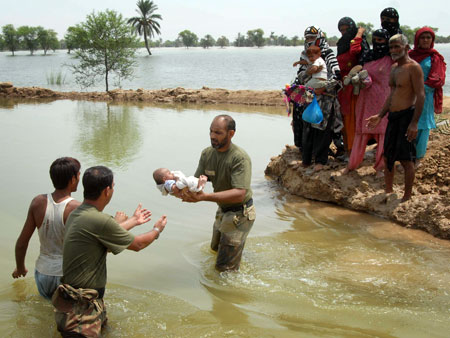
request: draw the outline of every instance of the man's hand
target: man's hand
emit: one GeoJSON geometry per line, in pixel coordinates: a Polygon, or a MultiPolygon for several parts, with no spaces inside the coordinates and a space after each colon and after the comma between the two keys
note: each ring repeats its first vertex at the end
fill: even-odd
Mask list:
{"type": "Polygon", "coordinates": [[[117,223],[121,223],[127,220],[128,218],[128,217],[124,212],[120,211],[118,211],[117,213],[116,211],[115,217],[114,217],[117,223]]]}
{"type": "Polygon", "coordinates": [[[418,128],[417,123],[415,123],[411,122],[408,127],[407,131],[405,135],[407,138],[408,142],[411,142],[416,139],[418,132],[418,128]]]}
{"type": "Polygon", "coordinates": [[[160,217],[160,218],[155,224],[153,228],[157,228],[159,231],[160,234],[164,229],[167,223],[167,217],[168,216],[164,215],[160,217]]]}
{"type": "Polygon", "coordinates": [[[14,278],[25,277],[28,271],[24,266],[23,269],[19,269],[17,268],[13,271],[12,276],[14,278]]]}
{"type": "Polygon", "coordinates": [[[196,203],[196,202],[203,201],[206,195],[203,191],[202,191],[195,193],[191,192],[187,190],[188,191],[183,191],[181,197],[184,203],[185,202],[196,203]]]}
{"type": "Polygon", "coordinates": [[[150,221],[151,213],[150,211],[144,208],[143,210],[142,208],[142,204],[140,203],[135,211],[133,215],[133,218],[135,218],[136,224],[139,225],[143,224],[149,221],[150,221]]]}
{"type": "Polygon", "coordinates": [[[367,122],[366,127],[369,129],[373,129],[380,123],[381,119],[379,116],[380,115],[374,115],[366,119],[367,122]]]}

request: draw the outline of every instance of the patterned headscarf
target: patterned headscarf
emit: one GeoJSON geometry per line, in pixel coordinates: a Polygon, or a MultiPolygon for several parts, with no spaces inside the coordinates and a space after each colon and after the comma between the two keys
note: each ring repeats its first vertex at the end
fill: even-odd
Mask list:
{"type": "MultiPolygon", "coordinates": [[[[305,40],[304,47],[305,49],[303,53],[305,53],[308,48],[313,45],[318,46],[321,50],[321,56],[327,64],[328,76],[329,78],[334,77],[332,78],[340,79],[340,71],[337,59],[329,45],[327,41],[324,33],[318,28],[314,26],[310,26],[305,30],[304,37],[315,37],[314,41],[306,42],[305,40]]],[[[299,67],[299,72],[303,70],[303,67],[299,67]]]]}
{"type": "Polygon", "coordinates": [[[368,54],[364,61],[365,63],[379,59],[385,56],[389,55],[389,40],[390,36],[388,31],[384,29],[378,29],[373,32],[372,37],[372,46],[373,44],[372,50],[368,54]],[[377,37],[385,39],[385,43],[376,43],[374,37],[377,37]]]}
{"type": "Polygon", "coordinates": [[[381,25],[383,29],[385,29],[389,32],[390,36],[390,37],[396,34],[401,34],[402,32],[400,28],[399,19],[399,15],[396,9],[391,7],[388,7],[383,10],[380,14],[380,18],[384,16],[385,17],[396,19],[396,22],[382,21],[381,25]]]}

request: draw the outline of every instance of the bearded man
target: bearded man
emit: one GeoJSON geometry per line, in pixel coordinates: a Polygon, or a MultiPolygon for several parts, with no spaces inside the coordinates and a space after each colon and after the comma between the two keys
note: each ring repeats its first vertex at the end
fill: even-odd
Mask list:
{"type": "Polygon", "coordinates": [[[367,119],[367,127],[371,129],[375,128],[380,122],[385,115],[389,113],[384,145],[385,171],[385,190],[387,194],[393,192],[394,165],[395,161],[400,161],[405,173],[405,189],[402,202],[409,200],[411,198],[412,190],[415,174],[415,168],[414,164],[416,157],[416,149],[414,140],[416,139],[418,131],[418,123],[423,107],[425,99],[423,73],[419,64],[408,56],[409,45],[406,36],[400,34],[396,34],[389,39],[389,48],[391,57],[395,63],[391,69],[389,84],[391,91],[382,108],[379,114],[371,117],[367,119]]]}
{"type": "Polygon", "coordinates": [[[236,130],[236,123],[230,115],[217,115],[210,125],[210,136],[211,146],[203,150],[198,166],[194,176],[206,175],[212,184],[214,189],[213,193],[200,192],[194,193],[187,191],[182,191],[179,196],[186,202],[210,201],[218,204],[213,230],[211,245],[211,249],[218,253],[215,267],[219,271],[239,270],[243,250],[247,236],[253,225],[256,215],[252,197],[251,182],[251,159],[245,151],[231,142],[236,130]]]}

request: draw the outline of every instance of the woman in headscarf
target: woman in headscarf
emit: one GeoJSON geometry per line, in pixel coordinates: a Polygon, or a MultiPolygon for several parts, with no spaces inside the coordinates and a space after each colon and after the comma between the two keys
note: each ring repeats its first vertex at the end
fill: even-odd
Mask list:
{"type": "Polygon", "coordinates": [[[414,49],[409,52],[410,57],[421,65],[422,70],[424,74],[425,86],[425,101],[418,125],[418,134],[416,140],[416,157],[419,162],[425,155],[429,138],[430,130],[436,128],[434,117],[434,113],[438,114],[442,112],[443,92],[442,88],[445,83],[446,68],[446,64],[443,57],[438,51],[434,49],[435,33],[430,27],[423,27],[415,33],[414,49]]]}
{"type": "MultiPolygon", "coordinates": [[[[342,17],[338,23],[338,28],[342,36],[337,43],[337,58],[342,77],[346,76],[354,66],[360,64],[362,59],[366,56],[370,49],[364,35],[365,28],[357,28],[354,20],[349,17],[342,17]]],[[[355,132],[355,108],[357,96],[353,94],[353,87],[350,83],[342,89],[338,94],[339,104],[340,102],[344,126],[343,131],[345,149],[349,156],[352,148],[355,132]]]]}
{"type": "MultiPolygon", "coordinates": [[[[341,77],[339,65],[335,55],[331,48],[329,46],[324,33],[320,29],[313,26],[309,26],[311,27],[307,27],[304,33],[305,42],[304,46],[304,50],[301,57],[305,59],[306,51],[310,46],[315,45],[321,49],[321,56],[325,61],[327,65],[328,77],[329,79],[333,78],[339,80],[341,79],[341,77]]],[[[299,68],[301,72],[302,68],[306,69],[306,66],[299,68]]]]}
{"type": "Polygon", "coordinates": [[[399,15],[396,9],[391,7],[388,7],[383,10],[380,14],[381,25],[383,29],[387,30],[389,33],[389,37],[391,37],[395,35],[396,34],[402,34],[402,30],[400,28],[399,19],[399,15]]]}
{"type": "MultiPolygon", "coordinates": [[[[332,83],[326,89],[326,95],[317,95],[317,101],[323,113],[323,121],[319,124],[313,124],[302,121],[302,114],[306,106],[294,105],[293,116],[293,123],[294,139],[296,144],[302,152],[302,162],[303,166],[309,166],[314,161],[315,165],[314,169],[319,170],[327,164],[328,158],[329,147],[332,141],[333,133],[341,132],[342,125],[339,104],[336,95],[336,89],[332,83]]],[[[334,80],[335,84],[341,78],[340,73],[339,65],[334,53],[327,43],[325,36],[320,29],[310,25],[305,31],[304,35],[305,39],[304,50],[301,55],[301,59],[306,59],[306,50],[313,45],[318,46],[321,50],[321,56],[326,62],[328,74],[328,80],[334,80]]],[[[305,72],[307,65],[300,64],[297,80],[297,84],[305,85],[305,72]]]]}
{"type": "Polygon", "coordinates": [[[373,32],[372,39],[373,49],[365,57],[363,69],[367,70],[368,76],[365,81],[365,88],[362,89],[357,100],[355,109],[356,115],[356,131],[352,150],[346,172],[356,169],[364,159],[365,152],[367,144],[370,139],[374,138],[378,144],[376,154],[376,158],[374,167],[378,176],[382,175],[382,169],[384,168],[383,151],[385,131],[387,126],[387,116],[385,116],[375,129],[368,129],[366,126],[367,120],[370,116],[378,114],[382,108],[390,92],[389,81],[390,72],[393,61],[389,55],[389,32],[384,29],[379,29],[373,32]]]}

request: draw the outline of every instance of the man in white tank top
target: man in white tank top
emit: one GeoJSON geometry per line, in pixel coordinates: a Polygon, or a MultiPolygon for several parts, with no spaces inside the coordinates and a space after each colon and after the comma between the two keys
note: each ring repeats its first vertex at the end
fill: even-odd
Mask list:
{"type": "Polygon", "coordinates": [[[21,233],[16,243],[15,249],[16,267],[12,274],[13,278],[25,277],[28,271],[25,266],[25,258],[29,240],[37,227],[40,243],[40,254],[36,262],[35,269],[35,280],[39,292],[44,298],[51,299],[53,293],[60,283],[60,278],[63,274],[62,265],[62,252],[66,221],[70,213],[78,207],[81,203],[71,198],[71,193],[76,191],[80,177],[80,164],[78,160],[70,157],[65,157],[57,159],[53,162],[50,168],[50,176],[55,189],[54,193],[48,194],[41,194],[35,197],[32,201],[29,208],[26,220],[21,233]]]}

